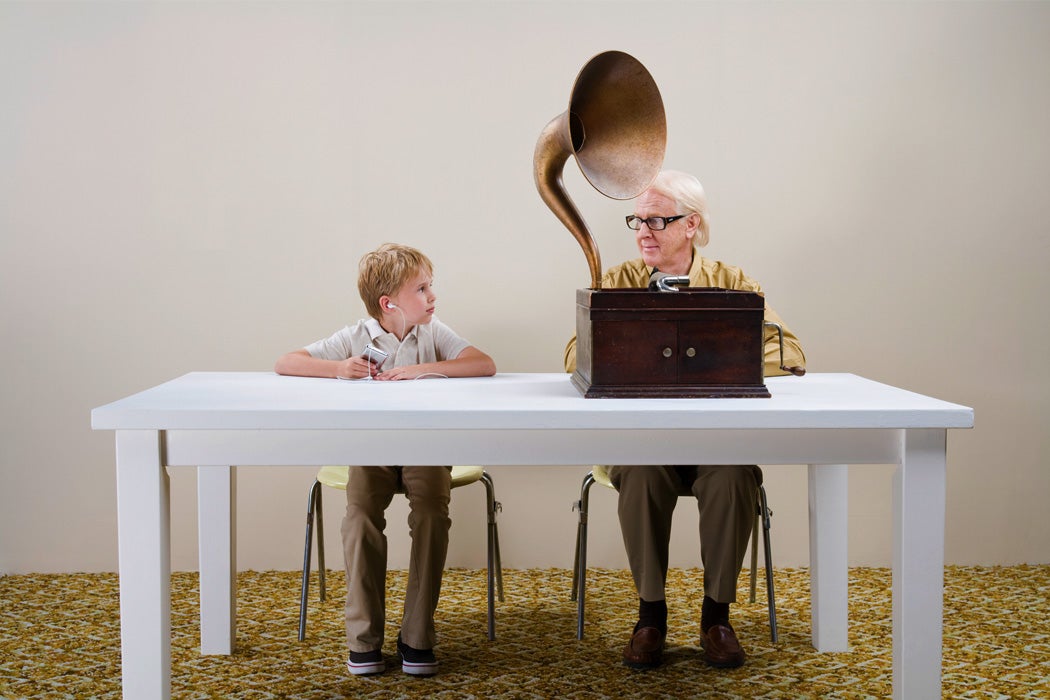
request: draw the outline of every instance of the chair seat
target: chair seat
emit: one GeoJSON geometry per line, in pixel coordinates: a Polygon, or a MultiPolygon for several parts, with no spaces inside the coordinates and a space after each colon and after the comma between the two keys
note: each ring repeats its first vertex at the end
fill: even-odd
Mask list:
{"type": "MultiPolygon", "coordinates": [[[[348,466],[324,466],[318,471],[317,480],[327,486],[345,490],[348,482],[348,466]]],[[[453,466],[451,474],[451,487],[454,488],[479,481],[485,473],[482,466],[453,466]]]]}
{"type": "Polygon", "coordinates": [[[596,483],[609,488],[614,488],[608,473],[608,467],[604,465],[594,465],[591,473],[596,483]]]}
{"type": "MultiPolygon", "coordinates": [[[[605,465],[593,465],[591,475],[595,483],[608,488],[615,489],[609,474],[609,466],[605,465]]],[[[678,490],[679,496],[687,496],[691,495],[691,489],[682,485],[678,490]]]]}

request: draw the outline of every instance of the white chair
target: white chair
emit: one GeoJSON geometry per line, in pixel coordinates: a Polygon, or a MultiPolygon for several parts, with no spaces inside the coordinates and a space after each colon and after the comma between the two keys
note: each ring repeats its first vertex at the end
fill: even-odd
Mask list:
{"type": "MultiPolygon", "coordinates": [[[[307,523],[301,589],[298,640],[303,641],[305,637],[309,578],[314,527],[317,530],[318,576],[321,602],[326,599],[321,486],[328,486],[346,491],[348,479],[348,466],[325,466],[320,469],[308,495],[307,523]]],[[[499,601],[504,601],[502,571],[496,517],[496,513],[501,510],[501,504],[495,500],[493,481],[481,466],[453,466],[451,472],[451,488],[455,488],[480,481],[486,487],[487,511],[487,570],[488,604],[488,639],[495,640],[495,596],[497,588],[499,601]]]]}
{"type": "MultiPolygon", "coordinates": [[[[577,639],[583,639],[584,616],[589,493],[591,486],[595,483],[614,489],[605,466],[597,465],[584,478],[581,490],[581,497],[572,507],[580,512],[576,543],[571,600],[578,603],[577,639]]],[[[771,639],[774,644],[778,641],[775,607],[772,556],[769,536],[771,511],[768,507],[764,486],[759,484],[759,501],[756,505],[757,521],[752,533],[751,556],[750,602],[754,603],[756,599],[757,551],[758,526],[761,525],[763,535],[766,581],[771,639]]]]}

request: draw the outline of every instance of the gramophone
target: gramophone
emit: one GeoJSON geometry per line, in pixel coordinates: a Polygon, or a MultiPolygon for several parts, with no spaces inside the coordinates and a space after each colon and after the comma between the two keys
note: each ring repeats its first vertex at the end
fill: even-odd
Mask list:
{"type": "Polygon", "coordinates": [[[580,71],[572,88],[568,109],[548,123],[538,138],[534,156],[534,178],[541,198],[581,245],[591,272],[591,288],[576,290],[577,366],[571,381],[586,398],[651,397],[770,397],[763,381],[764,298],[758,293],[714,288],[689,288],[687,279],[656,275],[649,289],[601,289],[601,257],[590,231],[565,189],[561,175],[569,155],[574,155],[587,181],[603,195],[623,201],[638,196],[652,183],[662,167],[666,144],[666,121],[661,95],[650,73],[638,60],[623,52],[611,51],[595,55],[580,71]]]}

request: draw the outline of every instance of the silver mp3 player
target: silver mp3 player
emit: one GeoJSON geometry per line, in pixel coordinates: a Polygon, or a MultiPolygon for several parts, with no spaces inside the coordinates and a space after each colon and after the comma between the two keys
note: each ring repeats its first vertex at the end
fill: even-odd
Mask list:
{"type": "Polygon", "coordinates": [[[362,357],[368,361],[376,365],[377,368],[382,366],[389,354],[377,348],[370,344],[368,344],[363,352],[362,357]]]}

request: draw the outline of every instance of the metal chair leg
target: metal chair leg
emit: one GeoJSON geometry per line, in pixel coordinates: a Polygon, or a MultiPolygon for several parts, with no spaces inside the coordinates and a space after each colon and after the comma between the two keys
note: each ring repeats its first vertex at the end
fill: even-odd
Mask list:
{"type": "Polygon", "coordinates": [[[501,558],[499,550],[498,531],[496,519],[496,514],[502,507],[500,503],[495,500],[493,481],[487,473],[483,472],[481,479],[486,489],[487,519],[487,586],[488,608],[488,637],[490,641],[495,639],[495,591],[498,586],[499,601],[504,601],[501,558]]]}
{"type": "Polygon", "coordinates": [[[315,515],[314,517],[317,534],[316,540],[317,544],[318,573],[319,585],[319,598],[322,603],[326,600],[326,569],[324,549],[323,510],[323,496],[322,489],[318,488],[317,496],[314,511],[315,515]]]}
{"type": "Polygon", "coordinates": [[[579,519],[573,576],[573,596],[577,603],[578,614],[577,625],[577,639],[583,639],[583,630],[584,624],[586,564],[588,512],[590,487],[595,483],[593,472],[589,472],[584,478],[581,489],[581,496],[575,505],[579,512],[579,519]]]}
{"type": "Polygon", "coordinates": [[[757,576],[757,556],[758,532],[762,524],[761,513],[761,499],[756,505],[756,517],[752,532],[751,543],[751,559],[750,582],[750,589],[749,602],[753,604],[756,600],[757,576]]]}
{"type": "Polygon", "coordinates": [[[501,552],[498,529],[498,514],[502,512],[502,503],[495,499],[494,483],[488,474],[484,472],[483,477],[486,482],[489,511],[488,515],[492,538],[493,560],[496,579],[496,594],[499,602],[505,602],[501,552]]]}
{"type": "MultiPolygon", "coordinates": [[[[576,537],[574,545],[574,560],[572,566],[572,578],[570,594],[570,602],[576,602],[578,598],[579,572],[579,551],[583,525],[578,523],[576,537]]],[[[580,510],[582,501],[578,499],[572,503],[572,511],[580,510]]]]}
{"type": "MultiPolygon", "coordinates": [[[[574,559],[572,567],[572,579],[570,595],[570,601],[575,602],[578,597],[579,575],[579,553],[583,527],[583,523],[578,523],[576,538],[574,545],[574,559]]],[[[572,503],[572,511],[578,511],[582,510],[582,499],[578,499],[572,503]]],[[[583,518],[582,512],[580,518],[583,518]]]]}
{"type": "Polygon", "coordinates": [[[766,574],[766,580],[771,640],[775,645],[778,641],[778,632],[776,620],[775,595],[770,535],[771,517],[772,513],[769,508],[764,487],[760,485],[759,490],[761,506],[761,516],[763,531],[764,551],[766,574]]]}
{"type": "MultiPolygon", "coordinates": [[[[495,555],[495,565],[497,580],[497,599],[501,602],[505,602],[501,554],[498,530],[498,525],[493,522],[493,536],[495,555]]],[[[501,512],[502,508],[501,503],[497,501],[495,504],[496,508],[496,512],[501,512]]]]}
{"type": "Polygon", "coordinates": [[[584,495],[589,492],[589,487],[588,478],[593,484],[593,473],[589,473],[585,476],[581,490],[581,498],[573,502],[572,507],[572,511],[580,511],[580,521],[578,525],[576,539],[574,549],[574,560],[572,568],[573,577],[572,582],[570,600],[574,602],[578,600],[579,572],[579,553],[582,534],[585,529],[586,513],[584,507],[584,495]]]}
{"type": "Polygon", "coordinates": [[[315,517],[315,510],[320,504],[320,493],[321,483],[315,480],[308,493],[308,507],[306,519],[306,531],[301,588],[299,624],[298,631],[298,640],[302,642],[305,638],[306,622],[306,616],[313,536],[315,517]]]}

